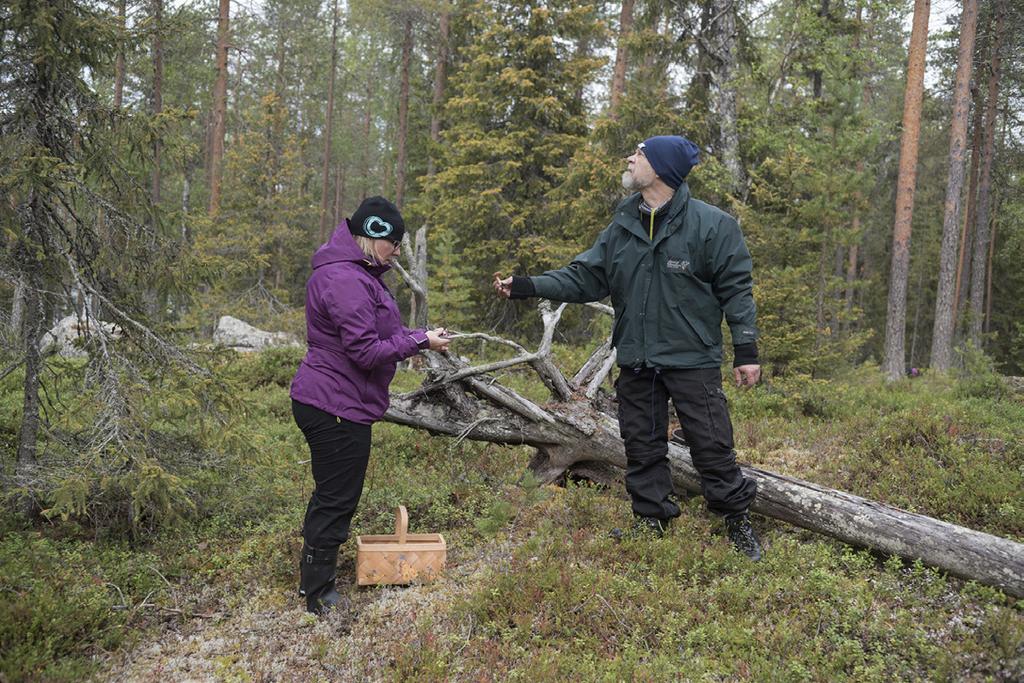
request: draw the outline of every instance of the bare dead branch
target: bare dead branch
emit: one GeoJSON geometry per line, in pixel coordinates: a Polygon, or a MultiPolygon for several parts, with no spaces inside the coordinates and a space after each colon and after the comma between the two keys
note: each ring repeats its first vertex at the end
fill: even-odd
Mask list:
{"type": "Polygon", "coordinates": [[[584,385],[588,384],[594,373],[598,372],[603,365],[608,354],[611,349],[611,340],[609,336],[600,346],[595,349],[587,360],[569,383],[577,390],[584,385]]]}
{"type": "MultiPolygon", "coordinates": [[[[391,264],[399,274],[408,287],[416,294],[421,297],[425,297],[426,293],[424,289],[418,281],[396,260],[391,264]]],[[[406,241],[408,239],[406,235],[406,241]]]]}
{"type": "Polygon", "coordinates": [[[615,363],[616,358],[615,349],[611,347],[599,371],[593,376],[588,384],[585,394],[589,399],[594,399],[601,385],[611,371],[615,363]]]}

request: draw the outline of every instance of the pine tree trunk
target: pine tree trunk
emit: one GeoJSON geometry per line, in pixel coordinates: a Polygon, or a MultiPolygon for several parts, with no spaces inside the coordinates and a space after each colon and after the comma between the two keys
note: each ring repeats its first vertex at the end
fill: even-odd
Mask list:
{"type": "Polygon", "coordinates": [[[182,221],[181,224],[181,236],[182,242],[186,245],[191,245],[191,236],[189,226],[189,220],[191,197],[191,189],[193,169],[192,165],[186,164],[183,174],[183,180],[181,200],[182,221]]]}
{"type": "MultiPolygon", "coordinates": [[[[862,195],[859,185],[853,195],[853,214],[851,222],[852,243],[849,248],[845,277],[844,309],[845,317],[842,327],[845,334],[849,332],[854,300],[855,286],[858,270],[859,246],[862,239],[861,232],[861,214],[862,195]]],[[[863,14],[864,10],[863,1],[858,1],[856,12],[856,28],[853,45],[855,52],[859,52],[862,42],[862,34],[864,27],[863,14]]],[[[861,73],[862,84],[861,89],[861,104],[865,109],[870,105],[871,97],[870,80],[861,73]]],[[[858,159],[856,166],[857,178],[862,177],[865,167],[864,159],[858,159]]]]}
{"type": "Polygon", "coordinates": [[[334,0],[332,7],[331,51],[331,62],[328,89],[328,96],[323,149],[321,195],[319,244],[326,243],[329,230],[328,199],[329,175],[333,137],[333,130],[335,87],[337,63],[338,3],[334,0]]]}
{"type": "Polygon", "coordinates": [[[956,279],[955,296],[953,304],[953,330],[955,339],[963,309],[962,302],[967,299],[970,276],[970,262],[967,256],[972,253],[973,235],[973,227],[976,215],[977,188],[980,171],[980,162],[983,139],[984,113],[980,89],[975,89],[973,106],[974,112],[973,132],[971,146],[971,163],[964,216],[961,228],[961,235],[956,279]]]}
{"type": "Polygon", "coordinates": [[[989,249],[987,265],[985,306],[984,327],[984,332],[987,336],[990,330],[992,303],[992,279],[995,244],[998,222],[994,216],[992,221],[991,230],[991,237],[989,241],[989,249]]]}
{"type": "Polygon", "coordinates": [[[961,27],[958,63],[955,79],[950,137],[949,162],[946,197],[944,207],[944,218],[930,364],[931,369],[946,372],[952,365],[952,358],[956,263],[958,251],[958,243],[965,160],[965,150],[970,101],[970,85],[978,11],[977,0],[964,0],[961,27]]]}
{"type": "Polygon", "coordinates": [[[889,287],[883,372],[889,380],[901,378],[904,373],[907,282],[909,270],[909,252],[915,188],[925,59],[930,0],[915,0],[913,25],[910,43],[904,106],[893,240],[889,287]]]}
{"type": "Polygon", "coordinates": [[[125,61],[124,48],[126,25],[126,0],[118,0],[117,6],[118,10],[118,24],[120,31],[118,35],[118,48],[115,60],[114,72],[113,103],[114,109],[120,109],[123,101],[123,93],[125,73],[125,61]]]}
{"type": "Polygon", "coordinates": [[[627,45],[632,29],[635,0],[623,0],[621,4],[618,39],[612,79],[610,87],[610,112],[612,117],[616,117],[619,105],[625,89],[625,80],[629,57],[627,45]]]}
{"type": "MultiPolygon", "coordinates": [[[[442,113],[447,76],[450,24],[450,13],[444,10],[439,19],[439,24],[437,50],[434,72],[434,78],[432,96],[432,105],[430,127],[430,140],[436,147],[440,142],[440,133],[442,125],[442,113]]],[[[436,173],[435,156],[435,150],[429,153],[427,175],[432,176],[436,173]]]]}
{"type": "Polygon", "coordinates": [[[407,16],[404,22],[401,52],[400,81],[397,148],[395,173],[396,175],[395,204],[399,209],[403,209],[407,170],[408,118],[410,87],[410,66],[413,46],[412,23],[412,16],[407,16]]]}
{"type": "MultiPolygon", "coordinates": [[[[848,330],[850,325],[849,319],[852,314],[854,299],[854,286],[857,277],[859,248],[859,244],[855,241],[849,248],[846,269],[846,284],[844,300],[844,309],[847,320],[844,324],[844,330],[848,330]]],[[[859,239],[860,227],[860,216],[855,214],[852,225],[852,230],[854,234],[854,239],[859,239]]]]}
{"type": "Polygon", "coordinates": [[[984,301],[989,245],[989,227],[991,196],[991,176],[994,154],[995,124],[1000,83],[1001,49],[1005,24],[1005,9],[1002,2],[995,2],[995,31],[992,45],[984,131],[983,156],[981,162],[981,174],[978,191],[975,233],[971,270],[969,340],[977,348],[981,348],[984,317],[984,301]]]}
{"type": "MultiPolygon", "coordinates": [[[[163,21],[163,0],[153,0],[152,7],[154,23],[153,44],[153,73],[152,114],[156,116],[162,113],[163,65],[163,43],[162,39],[163,21]]],[[[158,135],[153,144],[153,168],[151,182],[151,203],[155,208],[159,205],[161,197],[161,167],[162,145],[158,135]]]]}
{"type": "MultiPolygon", "coordinates": [[[[335,173],[335,188],[334,205],[333,222],[332,226],[335,227],[340,223],[343,213],[343,205],[345,185],[345,169],[340,162],[336,164],[335,173]]],[[[320,242],[325,242],[326,238],[320,242]]]]}
{"type": "Polygon", "coordinates": [[[367,76],[365,95],[365,107],[363,125],[363,137],[361,166],[363,175],[360,201],[366,199],[368,191],[368,185],[370,173],[369,146],[372,116],[373,78],[372,73],[367,76]]]}
{"type": "Polygon", "coordinates": [[[230,0],[219,0],[218,38],[216,60],[217,75],[213,95],[213,131],[210,144],[210,180],[209,215],[214,216],[219,212],[221,189],[222,163],[223,158],[226,126],[226,118],[228,55],[230,30],[230,0]]]}

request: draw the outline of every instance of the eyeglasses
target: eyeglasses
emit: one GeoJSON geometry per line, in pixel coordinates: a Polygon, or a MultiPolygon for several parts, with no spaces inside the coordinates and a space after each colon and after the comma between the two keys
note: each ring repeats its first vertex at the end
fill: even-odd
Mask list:
{"type": "Polygon", "coordinates": [[[646,157],[646,155],[644,151],[645,149],[645,143],[642,142],[637,145],[636,149],[636,153],[642,156],[646,157]]]}

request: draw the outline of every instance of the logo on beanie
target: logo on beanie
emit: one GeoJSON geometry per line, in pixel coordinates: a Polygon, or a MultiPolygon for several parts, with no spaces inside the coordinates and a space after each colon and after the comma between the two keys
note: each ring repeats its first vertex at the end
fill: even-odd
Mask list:
{"type": "Polygon", "coordinates": [[[383,238],[391,234],[394,230],[393,226],[389,223],[377,216],[368,216],[363,223],[363,230],[370,238],[383,238]]]}

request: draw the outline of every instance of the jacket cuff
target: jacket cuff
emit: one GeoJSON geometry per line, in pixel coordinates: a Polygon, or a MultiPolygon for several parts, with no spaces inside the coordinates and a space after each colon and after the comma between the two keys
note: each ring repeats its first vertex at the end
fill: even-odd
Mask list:
{"type": "Polygon", "coordinates": [[[410,331],[409,336],[416,343],[417,347],[421,350],[429,348],[429,338],[424,330],[416,329],[410,331]]]}
{"type": "Polygon", "coordinates": [[[737,367],[745,365],[755,365],[759,364],[758,357],[758,351],[756,341],[747,343],[734,345],[734,360],[733,367],[737,367]]]}
{"type": "Polygon", "coordinates": [[[513,276],[513,281],[511,286],[510,299],[523,299],[532,297],[536,295],[536,290],[531,278],[527,276],[513,276]]]}

